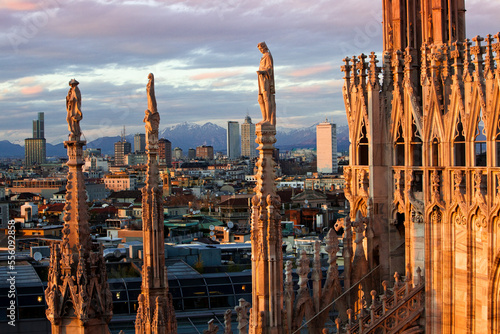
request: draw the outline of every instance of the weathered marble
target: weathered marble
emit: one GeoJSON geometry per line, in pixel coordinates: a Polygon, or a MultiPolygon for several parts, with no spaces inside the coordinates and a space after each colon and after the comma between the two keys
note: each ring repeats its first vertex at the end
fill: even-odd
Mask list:
{"type": "Polygon", "coordinates": [[[79,122],[82,118],[81,107],[81,96],[77,86],[78,82],[74,79],[69,82],[71,87],[66,100],[68,115],[67,120],[70,131],[69,140],[64,142],[68,152],[68,170],[64,214],[64,223],[62,240],[61,244],[52,244],[47,288],[45,294],[47,305],[46,315],[52,326],[52,334],[105,334],[109,333],[108,324],[112,315],[112,298],[107,281],[106,269],[101,247],[95,250],[90,238],[90,231],[88,221],[88,208],[84,177],[82,172],[83,160],[83,147],[87,142],[79,140],[81,132],[79,122]]]}
{"type": "Polygon", "coordinates": [[[146,184],[142,189],[142,218],[143,240],[143,257],[141,293],[138,298],[139,304],[135,325],[137,334],[172,334],[177,332],[177,324],[171,295],[169,292],[167,270],[165,264],[164,245],[163,202],[162,196],[163,191],[159,185],[158,156],[158,130],[160,118],[157,109],[154,91],[154,77],[151,72],[148,76],[149,81],[147,87],[148,107],[144,121],[146,130],[146,147],[148,158],[146,184]]]}
{"type": "Polygon", "coordinates": [[[384,55],[379,61],[373,52],[368,63],[364,54],[352,59],[346,58],[342,69],[345,74],[343,92],[350,132],[350,166],[344,172],[346,179],[346,197],[350,203],[352,220],[360,213],[374,232],[374,243],[368,246],[368,253],[379,254],[368,261],[369,269],[379,262],[384,277],[408,264],[413,275],[418,266],[424,267],[426,283],[425,330],[430,333],[500,333],[499,305],[500,249],[498,233],[500,170],[500,118],[498,81],[500,77],[500,35],[465,39],[465,5],[463,0],[441,1],[397,1],[383,0],[384,55]],[[373,215],[367,208],[370,200],[373,204],[373,215]],[[362,185],[368,173],[369,185],[362,185]]]}

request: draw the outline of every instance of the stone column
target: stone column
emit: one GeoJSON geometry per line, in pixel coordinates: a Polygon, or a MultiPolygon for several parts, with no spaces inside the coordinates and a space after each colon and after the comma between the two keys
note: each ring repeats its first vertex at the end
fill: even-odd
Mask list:
{"type": "Polygon", "coordinates": [[[73,79],[70,83],[71,88],[67,98],[68,120],[71,132],[68,141],[63,142],[68,152],[68,170],[66,191],[66,201],[64,209],[64,222],[62,243],[52,245],[47,289],[45,291],[46,300],[48,307],[45,314],[52,325],[52,333],[79,334],[102,334],[109,333],[108,324],[112,315],[112,298],[107,281],[105,261],[102,255],[102,247],[94,251],[89,232],[87,199],[82,168],[84,162],[82,156],[85,141],[80,140],[79,122],[81,118],[80,104],[81,99],[77,81],[73,79]]]}
{"type": "Polygon", "coordinates": [[[266,121],[256,125],[256,131],[259,154],[256,193],[252,199],[252,223],[251,230],[252,252],[252,305],[250,323],[250,333],[283,333],[283,327],[285,322],[282,318],[283,302],[283,273],[281,219],[279,212],[280,204],[280,198],[276,195],[273,153],[276,133],[275,126],[266,121]]]}
{"type": "Polygon", "coordinates": [[[148,107],[144,121],[146,125],[146,149],[148,157],[146,184],[142,189],[142,217],[143,243],[142,292],[138,299],[139,305],[135,325],[137,334],[152,333],[158,334],[177,333],[177,327],[171,294],[169,293],[167,271],[165,266],[163,208],[162,190],[159,184],[158,159],[158,131],[160,118],[156,106],[156,101],[154,93],[154,76],[150,73],[147,87],[148,99],[148,107]]]}

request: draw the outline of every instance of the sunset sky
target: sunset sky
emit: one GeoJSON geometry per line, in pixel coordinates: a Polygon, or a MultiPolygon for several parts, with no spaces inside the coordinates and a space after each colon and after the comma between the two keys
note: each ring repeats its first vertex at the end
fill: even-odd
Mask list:
{"type": "MultiPolygon", "coordinates": [[[[199,123],[212,122],[225,127],[228,120],[242,122],[247,113],[257,122],[261,119],[257,98],[257,71],[261,54],[256,46],[261,41],[267,42],[275,61],[277,119],[278,127],[297,127],[310,126],[327,118],[340,125],[347,123],[341,94],[342,76],[340,69],[342,58],[372,51],[381,52],[382,30],[381,0],[252,0],[187,0],[183,1],[133,0],[0,0],[0,139],[24,145],[24,138],[31,136],[31,122],[39,112],[45,112],[45,132],[48,143],[58,143],[67,139],[65,99],[70,78],[76,78],[80,83],[83,116],[81,127],[88,141],[98,137],[119,135],[125,124],[128,133],[144,132],[143,117],[147,104],[145,91],[148,73],[154,72],[156,80],[156,94],[162,129],[185,121],[199,123]]],[[[500,0],[470,0],[466,2],[467,36],[494,34],[500,31],[500,0]]]]}

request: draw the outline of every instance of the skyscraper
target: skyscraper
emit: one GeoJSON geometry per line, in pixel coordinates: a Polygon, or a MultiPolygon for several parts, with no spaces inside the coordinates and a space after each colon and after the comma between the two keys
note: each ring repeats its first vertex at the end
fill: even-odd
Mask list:
{"type": "Polygon", "coordinates": [[[324,173],[338,173],[337,149],[336,128],[335,124],[331,123],[326,120],[325,122],[318,124],[316,128],[317,146],[317,171],[324,173]]]}
{"type": "Polygon", "coordinates": [[[145,141],[145,134],[139,133],[138,133],[134,135],[134,152],[139,153],[144,153],[145,151],[146,144],[145,141]]]}
{"type": "Polygon", "coordinates": [[[253,158],[257,156],[256,144],[255,140],[256,140],[255,124],[253,124],[251,118],[247,115],[244,121],[241,126],[241,155],[246,157],[253,158]]]}
{"type": "Polygon", "coordinates": [[[25,138],[25,165],[28,166],[35,164],[44,164],[46,161],[46,141],[44,137],[44,113],[39,111],[37,120],[33,120],[33,134],[32,138],[25,138]]]}
{"type": "Polygon", "coordinates": [[[43,138],[25,138],[25,163],[27,167],[34,164],[44,164],[46,161],[46,140],[43,138]]]}
{"type": "Polygon", "coordinates": [[[239,123],[235,121],[228,121],[227,138],[227,154],[228,158],[233,160],[239,158],[241,154],[240,146],[239,123]]]}
{"type": "Polygon", "coordinates": [[[160,139],[159,140],[159,163],[162,164],[166,165],[170,167],[172,163],[172,145],[171,143],[168,139],[162,138],[160,139]]]}
{"type": "Polygon", "coordinates": [[[115,160],[114,164],[117,165],[125,165],[126,161],[125,156],[130,153],[131,153],[131,143],[127,142],[123,137],[122,140],[114,144],[115,158],[115,160]]]}
{"type": "Polygon", "coordinates": [[[44,138],[44,114],[43,112],[39,112],[38,114],[38,118],[37,120],[33,120],[33,134],[32,138],[44,138]]]}

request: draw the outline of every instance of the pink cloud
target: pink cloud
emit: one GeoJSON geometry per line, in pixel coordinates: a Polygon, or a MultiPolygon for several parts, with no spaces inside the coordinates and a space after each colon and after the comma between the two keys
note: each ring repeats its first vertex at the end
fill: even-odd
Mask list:
{"type": "Polygon", "coordinates": [[[19,11],[31,11],[37,8],[37,4],[35,1],[17,0],[5,0],[1,2],[0,3],[0,9],[5,9],[19,11]]]}
{"type": "Polygon", "coordinates": [[[324,88],[324,86],[322,85],[311,85],[307,86],[304,86],[292,87],[291,90],[293,93],[317,93],[321,92],[324,88]]]}
{"type": "Polygon", "coordinates": [[[242,72],[239,71],[235,71],[231,72],[214,72],[202,73],[191,76],[190,79],[195,80],[219,79],[226,78],[238,75],[242,72]]]}
{"type": "Polygon", "coordinates": [[[41,93],[43,91],[43,87],[39,85],[35,86],[27,87],[25,87],[21,89],[21,93],[24,95],[33,95],[41,93]]]}
{"type": "Polygon", "coordinates": [[[319,66],[315,66],[303,69],[298,70],[291,72],[290,76],[299,77],[303,77],[323,72],[328,71],[332,69],[332,65],[317,65],[319,66]]]}

